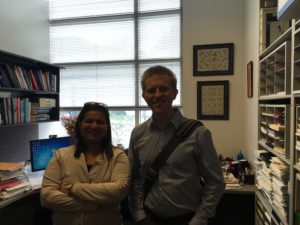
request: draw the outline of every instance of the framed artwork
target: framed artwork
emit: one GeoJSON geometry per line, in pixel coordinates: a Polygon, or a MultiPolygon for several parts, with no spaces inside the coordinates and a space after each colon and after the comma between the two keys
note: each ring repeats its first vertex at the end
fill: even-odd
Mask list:
{"type": "Polygon", "coordinates": [[[225,43],[223,44],[196,45],[193,46],[193,75],[196,76],[225,75],[232,75],[234,66],[234,43],[225,43]]]}
{"type": "Polygon", "coordinates": [[[253,96],[253,63],[251,60],[247,65],[247,94],[248,98],[252,98],[253,96]]]}
{"type": "Polygon", "coordinates": [[[229,80],[223,81],[197,81],[197,118],[200,120],[229,120],[229,80]]]}

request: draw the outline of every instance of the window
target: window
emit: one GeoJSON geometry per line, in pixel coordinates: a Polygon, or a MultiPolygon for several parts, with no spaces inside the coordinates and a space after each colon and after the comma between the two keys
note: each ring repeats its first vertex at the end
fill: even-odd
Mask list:
{"type": "Polygon", "coordinates": [[[181,0],[64,0],[49,0],[50,34],[50,55],[51,63],[61,66],[60,97],[61,113],[78,113],[85,101],[94,101],[103,102],[109,104],[113,134],[113,144],[121,143],[127,148],[131,131],[135,125],[146,120],[151,114],[141,96],[140,77],[145,69],[156,64],[165,65],[174,71],[177,77],[179,94],[174,104],[180,107],[181,103],[181,20],[182,13],[181,8],[181,0]]]}

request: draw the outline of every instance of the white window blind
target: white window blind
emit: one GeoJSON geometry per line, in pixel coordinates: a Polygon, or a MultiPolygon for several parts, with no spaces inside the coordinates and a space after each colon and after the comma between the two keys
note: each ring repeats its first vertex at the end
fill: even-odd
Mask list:
{"type": "Polygon", "coordinates": [[[181,106],[181,31],[181,19],[182,15],[181,8],[181,0],[63,0],[49,0],[50,36],[50,62],[62,67],[60,75],[60,104],[63,110],[68,111],[77,110],[87,101],[95,101],[107,103],[111,110],[115,110],[112,120],[119,130],[121,125],[126,121],[126,129],[134,127],[136,122],[144,121],[150,115],[146,108],[146,104],[141,95],[140,83],[140,76],[148,67],[159,64],[164,65],[174,71],[177,77],[179,93],[174,105],[181,106]]]}

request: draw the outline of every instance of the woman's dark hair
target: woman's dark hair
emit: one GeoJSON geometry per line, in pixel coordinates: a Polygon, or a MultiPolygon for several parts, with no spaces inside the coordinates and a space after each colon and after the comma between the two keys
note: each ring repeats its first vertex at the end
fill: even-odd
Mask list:
{"type": "Polygon", "coordinates": [[[102,140],[101,145],[101,149],[105,154],[108,159],[111,159],[113,154],[112,145],[112,141],[111,126],[108,108],[106,104],[94,102],[88,102],[86,103],[85,103],[77,118],[74,131],[75,129],[74,140],[76,149],[74,154],[75,158],[79,158],[80,154],[83,153],[86,149],[86,145],[83,139],[82,135],[80,131],[80,125],[84,118],[86,113],[92,111],[97,111],[101,112],[105,115],[106,119],[107,127],[107,133],[106,137],[102,140]]]}

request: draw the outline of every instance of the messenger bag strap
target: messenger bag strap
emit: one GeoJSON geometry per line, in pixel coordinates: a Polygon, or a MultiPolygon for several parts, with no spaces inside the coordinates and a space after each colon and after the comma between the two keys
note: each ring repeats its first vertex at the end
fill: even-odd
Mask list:
{"type": "Polygon", "coordinates": [[[158,176],[159,171],[163,166],[169,157],[179,144],[182,142],[189,136],[193,133],[196,128],[203,125],[200,121],[192,119],[187,119],[182,123],[174,133],[174,134],[171,138],[163,148],[162,150],[154,160],[152,164],[147,172],[144,183],[144,200],[145,200],[152,187],[158,176]]]}

